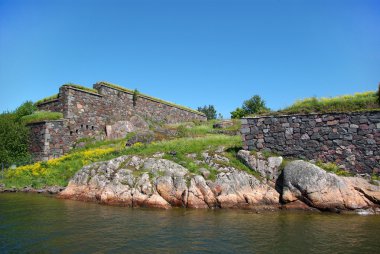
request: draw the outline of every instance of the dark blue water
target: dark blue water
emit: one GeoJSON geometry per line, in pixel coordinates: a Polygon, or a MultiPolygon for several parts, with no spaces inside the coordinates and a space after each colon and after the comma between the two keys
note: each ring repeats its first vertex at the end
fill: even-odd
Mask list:
{"type": "Polygon", "coordinates": [[[200,252],[217,253],[380,253],[380,216],[368,216],[286,212],[264,213],[258,214],[247,211],[229,210],[219,210],[215,211],[176,209],[169,210],[121,208],[58,199],[34,194],[0,194],[0,253],[148,253],[196,253],[200,252]]]}

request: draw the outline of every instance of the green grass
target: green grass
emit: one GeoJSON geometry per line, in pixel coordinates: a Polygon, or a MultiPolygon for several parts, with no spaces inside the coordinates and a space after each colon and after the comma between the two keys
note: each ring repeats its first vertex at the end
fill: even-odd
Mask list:
{"type": "Polygon", "coordinates": [[[223,129],[214,129],[213,126],[216,123],[221,120],[212,120],[205,122],[200,123],[198,122],[193,123],[193,122],[186,123],[172,124],[167,124],[162,127],[169,129],[170,130],[176,130],[177,132],[177,136],[180,137],[199,137],[210,134],[236,133],[240,130],[241,126],[241,122],[238,118],[238,120],[231,120],[233,121],[233,125],[227,128],[223,129]]]}
{"type": "Polygon", "coordinates": [[[353,95],[346,95],[329,98],[320,98],[312,97],[297,101],[292,105],[286,108],[276,111],[267,112],[260,115],[271,115],[294,114],[324,113],[347,112],[374,111],[380,110],[380,106],[378,102],[378,95],[373,91],[368,92],[360,93],[356,93],[353,95]]]}
{"type": "Polygon", "coordinates": [[[74,150],[62,157],[44,162],[28,165],[14,169],[10,169],[6,170],[5,177],[2,181],[7,187],[23,188],[25,186],[31,186],[35,188],[39,188],[53,185],[66,186],[70,178],[79,170],[84,166],[99,161],[106,161],[124,155],[137,155],[143,157],[148,157],[158,152],[166,152],[165,157],[186,167],[192,173],[199,173],[199,167],[206,167],[206,165],[196,165],[193,161],[185,156],[190,153],[195,153],[199,154],[205,150],[211,151],[216,150],[219,146],[232,147],[241,146],[241,140],[239,136],[210,135],[198,138],[182,138],[157,142],[152,143],[148,145],[138,144],[131,147],[125,147],[123,140],[111,141],[109,142],[105,141],[91,144],[92,148],[85,148],[74,150]],[[172,151],[176,152],[175,157],[167,154],[172,151]]]}
{"type": "Polygon", "coordinates": [[[340,168],[339,167],[339,166],[335,164],[330,162],[328,163],[324,163],[320,161],[317,161],[316,164],[319,167],[323,169],[328,172],[330,172],[340,176],[353,176],[353,174],[340,168]]]}
{"type": "MultiPolygon", "coordinates": [[[[136,94],[137,97],[145,98],[164,104],[175,107],[181,109],[197,114],[205,116],[205,114],[196,110],[180,105],[157,98],[147,95],[143,94],[139,92],[137,96],[136,94]]],[[[112,88],[122,91],[132,94],[134,94],[134,90],[131,90],[108,82],[102,81],[100,82],[98,82],[98,84],[106,86],[112,88]]]]}
{"type": "Polygon", "coordinates": [[[58,94],[54,94],[54,95],[46,97],[35,102],[36,106],[37,105],[47,102],[54,100],[58,98],[58,94]]]}
{"type": "Polygon", "coordinates": [[[33,114],[24,116],[21,119],[22,123],[27,124],[39,122],[47,120],[58,120],[63,118],[63,114],[59,112],[40,111],[35,111],[33,114]]]}
{"type": "Polygon", "coordinates": [[[90,88],[86,87],[76,84],[71,83],[67,83],[62,86],[65,86],[72,87],[77,89],[92,93],[94,93],[98,94],[98,91],[95,89],[90,88]]]}

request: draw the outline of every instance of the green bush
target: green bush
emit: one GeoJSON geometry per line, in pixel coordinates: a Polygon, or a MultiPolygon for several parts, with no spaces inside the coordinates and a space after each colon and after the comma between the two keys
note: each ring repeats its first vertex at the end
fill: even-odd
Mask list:
{"type": "Polygon", "coordinates": [[[377,94],[377,99],[379,107],[380,105],[380,82],[379,84],[377,94]]]}
{"type": "Polygon", "coordinates": [[[231,114],[231,118],[234,119],[239,119],[247,115],[246,114],[246,113],[243,109],[238,107],[237,109],[236,107],[235,111],[233,111],[229,114],[231,114]]]}
{"type": "Polygon", "coordinates": [[[4,113],[0,115],[0,162],[4,163],[8,165],[13,164],[21,165],[30,161],[31,157],[28,151],[29,143],[29,129],[25,125],[18,121],[16,114],[12,113],[4,113]]]}
{"type": "Polygon", "coordinates": [[[40,111],[37,111],[32,114],[21,117],[21,121],[23,124],[27,124],[39,122],[47,120],[58,120],[63,118],[63,114],[59,112],[40,111]]]}
{"type": "Polygon", "coordinates": [[[23,117],[27,115],[31,115],[32,114],[37,110],[37,106],[31,101],[27,101],[17,108],[15,112],[16,120],[20,120],[23,117]]]}

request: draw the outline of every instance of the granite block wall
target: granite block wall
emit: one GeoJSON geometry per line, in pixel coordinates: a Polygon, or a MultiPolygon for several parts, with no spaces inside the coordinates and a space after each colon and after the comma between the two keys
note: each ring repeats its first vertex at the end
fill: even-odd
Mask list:
{"type": "Polygon", "coordinates": [[[62,112],[63,108],[62,102],[59,98],[57,99],[52,100],[42,103],[41,102],[38,106],[39,110],[46,111],[58,112],[62,112]]]}
{"type": "Polygon", "coordinates": [[[333,162],[352,172],[361,173],[380,173],[380,111],[373,112],[341,113],[280,116],[255,117],[242,119],[242,129],[241,129],[244,148],[248,150],[266,151],[275,153],[290,157],[312,160],[320,160],[324,162],[333,162]]]}
{"type": "Polygon", "coordinates": [[[57,121],[45,121],[30,125],[31,133],[31,152],[35,160],[46,160],[52,158],[61,156],[68,151],[82,138],[93,138],[99,140],[116,136],[106,132],[113,126],[123,124],[130,125],[129,121],[132,117],[137,116],[142,119],[147,119],[167,123],[175,123],[195,120],[206,121],[205,115],[186,108],[180,107],[143,95],[138,95],[136,101],[133,100],[133,92],[109,86],[105,83],[101,82],[94,85],[95,90],[91,91],[68,85],[64,85],[60,89],[58,98],[38,105],[39,110],[53,111],[63,113],[64,119],[57,121]]]}
{"type": "Polygon", "coordinates": [[[30,141],[31,139],[30,150],[35,161],[42,161],[62,156],[68,149],[70,141],[65,132],[65,120],[59,120],[55,121],[47,121],[35,123],[29,125],[31,132],[30,131],[31,136],[30,141]]]}

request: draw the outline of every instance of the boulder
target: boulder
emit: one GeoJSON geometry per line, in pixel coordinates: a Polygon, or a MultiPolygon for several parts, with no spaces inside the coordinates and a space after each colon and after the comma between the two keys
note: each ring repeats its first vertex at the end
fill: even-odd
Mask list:
{"type": "Polygon", "coordinates": [[[328,210],[335,211],[346,210],[367,209],[374,206],[378,201],[380,190],[378,186],[374,186],[365,181],[364,179],[340,177],[334,174],[325,171],[317,166],[305,161],[298,160],[288,163],[284,170],[283,177],[283,184],[282,201],[286,203],[301,201],[309,206],[322,210],[328,210]]]}
{"type": "Polygon", "coordinates": [[[137,143],[147,144],[151,143],[154,139],[154,132],[147,130],[149,131],[140,131],[136,133],[129,138],[126,143],[126,146],[131,146],[137,143]]]}

